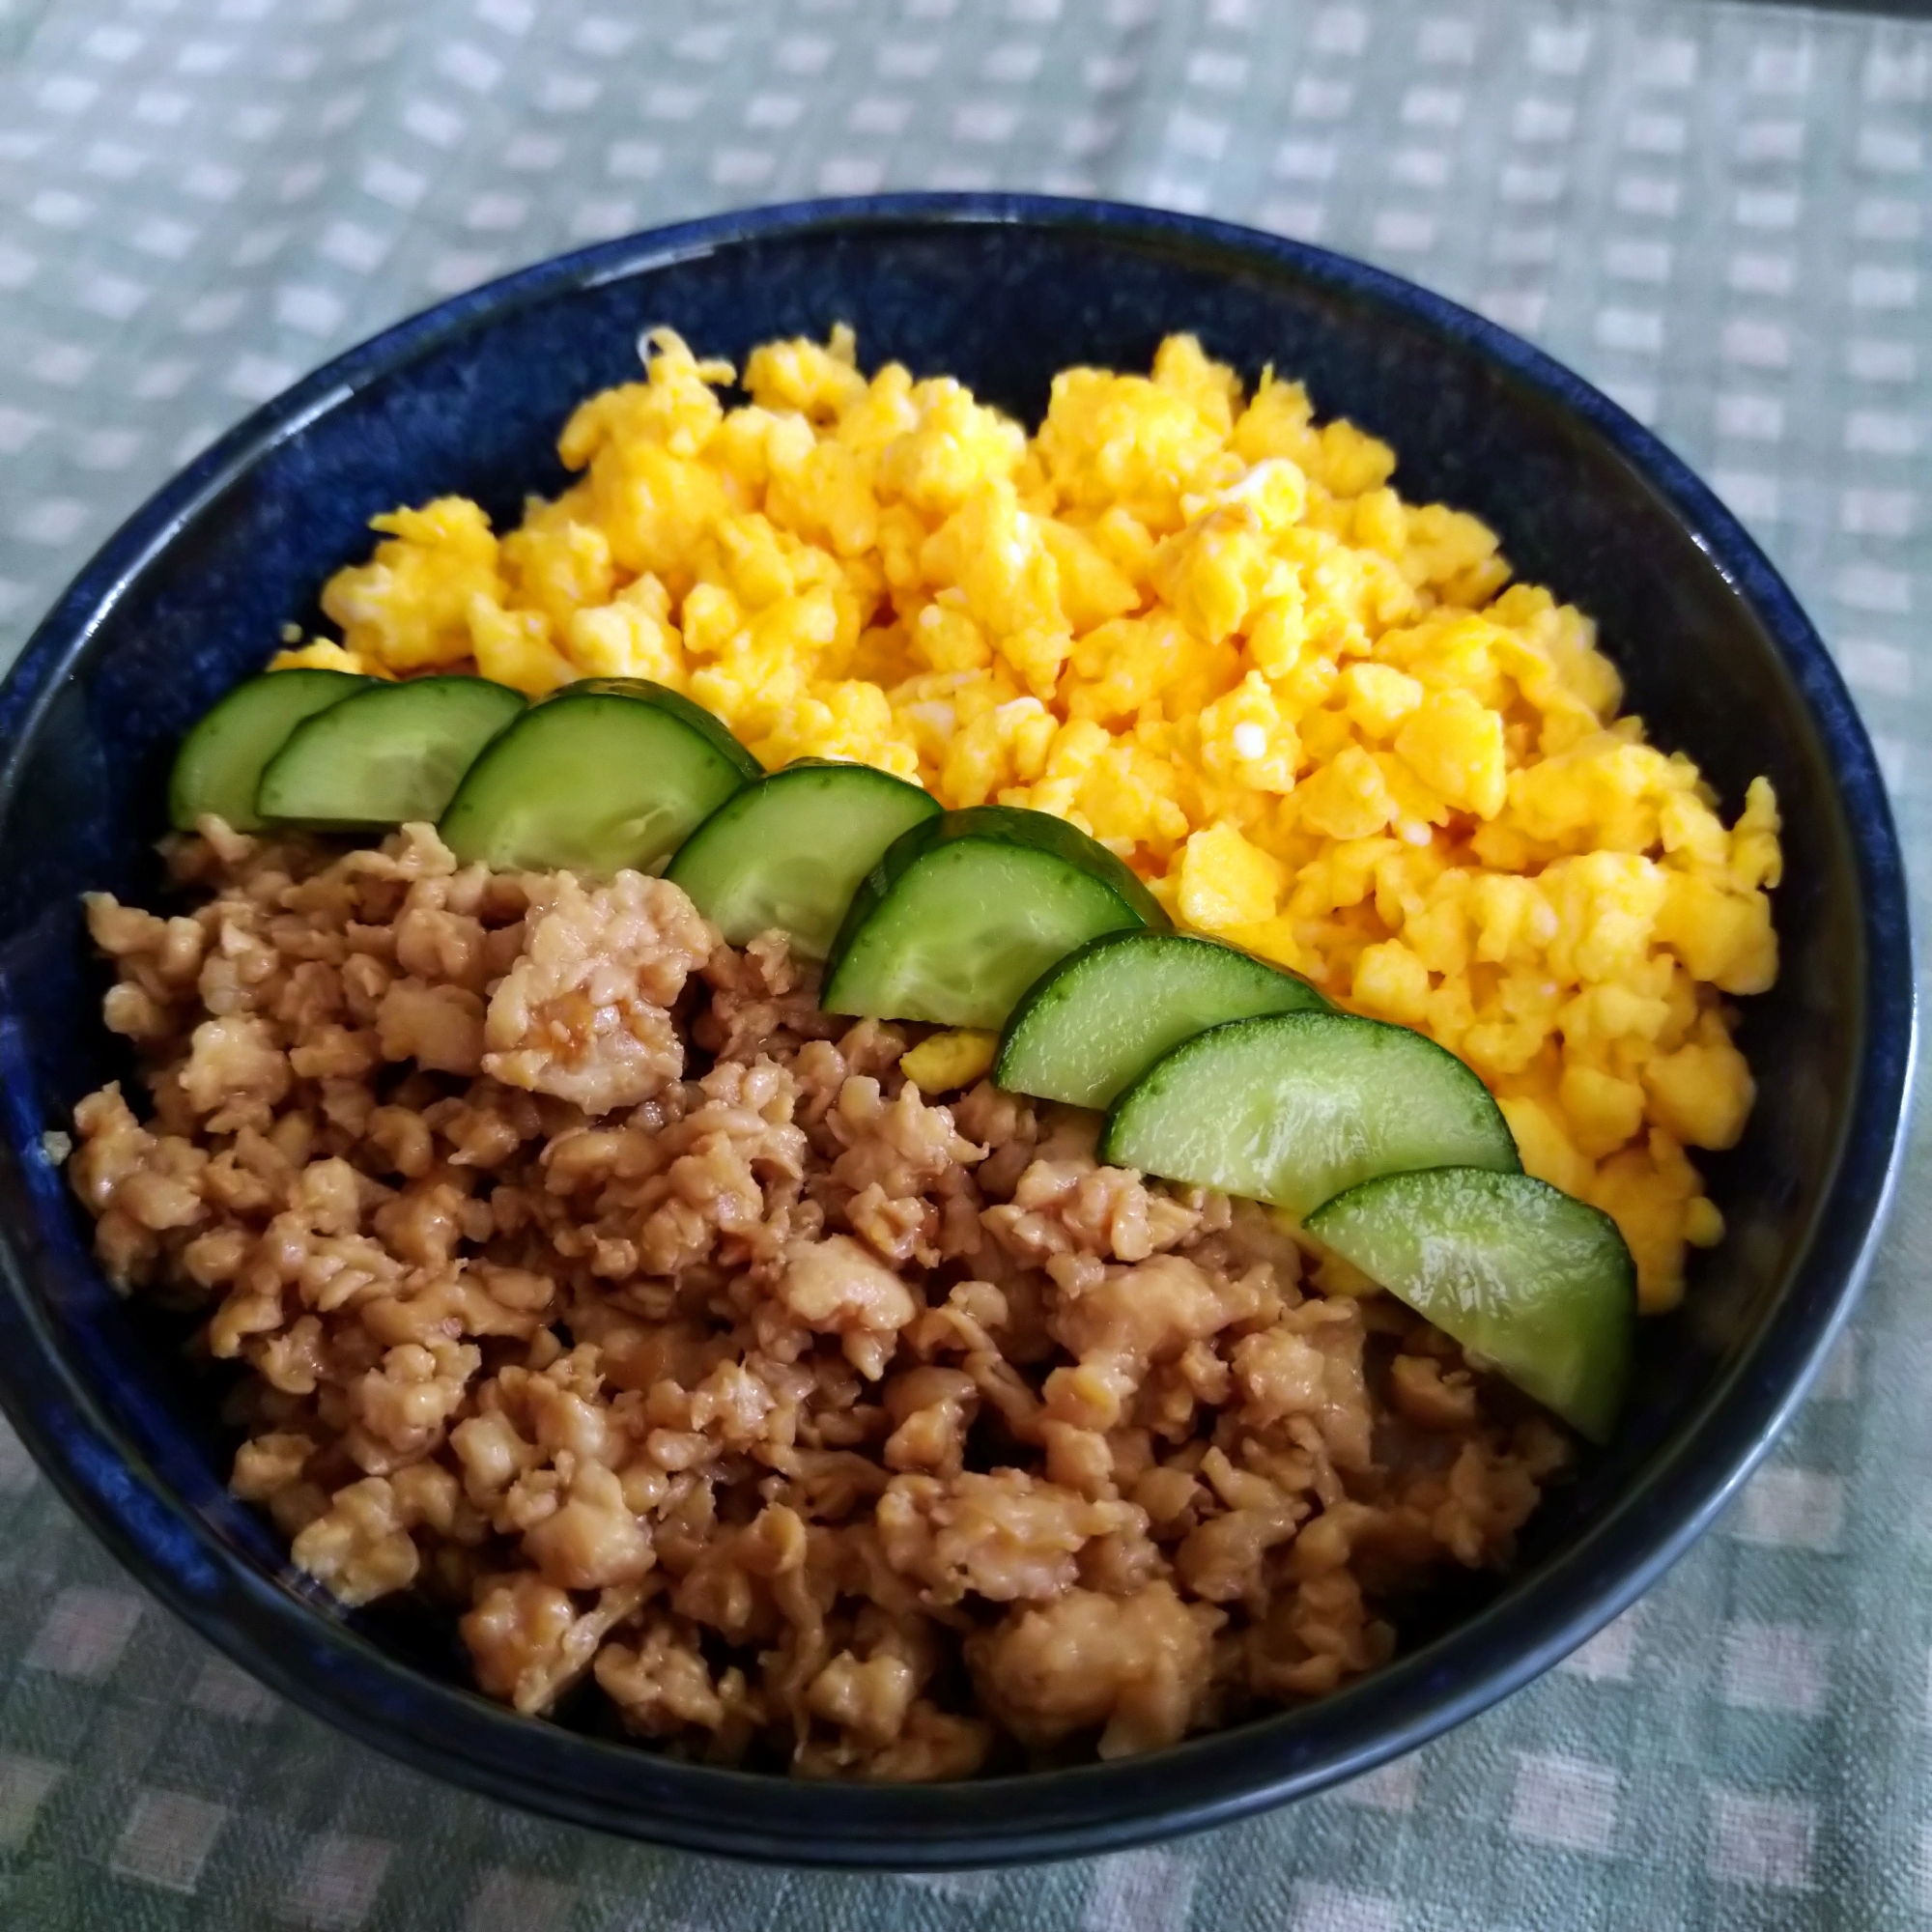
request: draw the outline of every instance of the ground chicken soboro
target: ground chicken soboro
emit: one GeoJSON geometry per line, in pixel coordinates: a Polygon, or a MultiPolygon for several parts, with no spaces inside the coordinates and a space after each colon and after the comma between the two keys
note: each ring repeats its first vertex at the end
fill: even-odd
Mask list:
{"type": "Polygon", "coordinates": [[[237,836],[213,820],[169,854],[194,908],[167,919],[95,896],[90,930],[119,968],[105,1015],[139,1050],[153,1113],[145,1124],[114,1085],[80,1104],[70,1172],[112,1278],[196,1310],[209,1354],[236,1365],[234,1491],[268,1510],[302,1566],[350,1605],[414,1589],[450,1610],[485,1690],[535,1715],[589,1675],[634,1733],[704,1759],[872,1778],[952,1778],[999,1762],[1151,1749],[1263,1707],[1316,1696],[1390,1655],[1392,1609],[1455,1568],[1498,1566],[1567,1450],[1558,1431],[1388,1297],[1325,1294],[1264,1209],[1094,1164],[1094,1116],[1035,1105],[983,1084],[939,1106],[900,1073],[906,1031],[822,1014],[779,935],[728,950],[672,884],[625,872],[609,885],[460,868],[426,826],[347,854],[237,836]]]}

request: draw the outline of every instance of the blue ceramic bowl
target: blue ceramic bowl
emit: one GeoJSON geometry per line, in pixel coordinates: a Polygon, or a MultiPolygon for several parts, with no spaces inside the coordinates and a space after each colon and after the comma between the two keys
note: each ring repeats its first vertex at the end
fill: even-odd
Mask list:
{"type": "Polygon", "coordinates": [[[707,1851],[804,1862],[927,1868],[1094,1852],[1233,1819],[1361,1773],[1494,1703],[1581,1642],[1655,1579],[1731,1496],[1796,1404],[1859,1289],[1893,1177],[1915,1033],[1904,887],[1891,820],[1870,745],[1818,637],[1753,542],[1662,443],[1577,378],[1474,315],[1378,271],[1298,243],[1160,213],[1030,198],[910,196],[735,213],[586,250],[446,303],[336,360],[238,428],[135,516],[59,602],[0,694],[0,1399],[56,1486],[131,1571],[189,1623],[274,1690],[388,1753],[498,1798],[582,1823],[707,1851]],[[1709,1166],[1730,1236],[1701,1261],[1684,1312],[1645,1327],[1637,1401],[1617,1444],[1547,1503],[1505,1587],[1451,1604],[1392,1666],[1326,1700],[1139,1760],[940,1788],[833,1788],[706,1769],[512,1714],[473,1693],[446,1641],[393,1618],[345,1614],[289,1570],[273,1533],[224,1492],[229,1451],[166,1319],[110,1293],[89,1256],[87,1228],[39,1147],[79,1095],[120,1068],[100,1024],[76,895],[151,889],[169,753],[185,728],[263,657],[284,621],[313,622],[321,582],[367,547],[371,513],[453,491],[513,518],[526,493],[562,486],[554,437],[578,398],[635,374],[639,328],[669,322],[704,353],[723,354],[850,321],[866,357],[960,377],[984,397],[1037,421],[1053,371],[1079,360],[1143,368],[1162,333],[1187,327],[1253,378],[1266,361],[1305,379],[1323,412],[1344,413],[1396,444],[1406,496],[1467,507],[1498,529],[1517,570],[1591,611],[1658,742],[1691,753],[1733,811],[1751,775],[1772,776],[1786,818],[1781,979],[1744,1022],[1761,1094],[1744,1144],[1709,1166]]]}

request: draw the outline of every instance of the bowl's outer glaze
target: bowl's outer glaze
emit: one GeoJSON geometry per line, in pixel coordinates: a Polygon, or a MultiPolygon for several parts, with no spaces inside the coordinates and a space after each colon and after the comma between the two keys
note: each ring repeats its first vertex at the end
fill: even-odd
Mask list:
{"type": "Polygon", "coordinates": [[[583,251],[456,299],[350,353],[248,420],[155,498],[111,542],[38,632],[0,696],[0,1395],[25,1440],[85,1520],[175,1609],[271,1687],[383,1749],[500,1798],[611,1830],[737,1856],[908,1867],[975,1864],[1101,1850],[1230,1819],[1362,1772],[1483,1708],[1559,1659],[1648,1585],[1734,1492],[1797,1400],[1857,1292],[1891,1185],[1914,1046],[1912,978],[1900,861],[1881,778],[1846,691],[1793,598],[1733,519],[1655,439],[1577,378],[1479,318],[1379,272],[1302,245],[1181,216],[1034,198],[909,196],[732,214],[583,251]],[[578,399],[637,373],[639,330],[665,322],[714,355],[849,321],[867,366],[894,356],[1037,420],[1054,371],[1077,360],[1143,369],[1163,333],[1188,327],[1252,380],[1265,362],[1306,380],[1322,413],[1347,414],[1397,445],[1405,496],[1468,507],[1499,529],[1516,570],[1591,611],[1658,742],[1694,754],[1733,812],[1750,776],[1769,773],[1784,809],[1783,974],[1744,1022],[1761,1096],[1743,1146],[1709,1165],[1730,1237],[1699,1262],[1687,1312],[1646,1327],[1636,1406],[1617,1444],[1540,1514],[1508,1588],[1469,1602],[1387,1669],[1325,1701],[1142,1760],[947,1788],[835,1788],[719,1772],[515,1716],[469,1691],[446,1641],[402,1618],[347,1617],[288,1569],[270,1532],[225,1494],[226,1451],[169,1321],[109,1293],[39,1137],[120,1063],[100,1028],[76,895],[151,889],[166,762],[183,729],[272,648],[284,621],[314,621],[322,580],[367,550],[370,514],[454,490],[514,519],[524,494],[562,484],[554,438],[578,399]]]}

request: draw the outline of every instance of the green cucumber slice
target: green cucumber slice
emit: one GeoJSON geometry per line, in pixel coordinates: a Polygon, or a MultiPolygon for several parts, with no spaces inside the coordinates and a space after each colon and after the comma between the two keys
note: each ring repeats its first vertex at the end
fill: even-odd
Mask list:
{"type": "Polygon", "coordinates": [[[1168,929],[1168,917],[1141,881],[1114,855],[1062,819],[1025,809],[986,806],[928,817],[898,837],[861,884],[832,948],[820,1004],[831,1012],[997,1030],[1039,973],[1090,939],[1120,928],[1168,929]]]}
{"type": "Polygon", "coordinates": [[[258,831],[262,822],[256,811],[256,796],[263,770],[301,721],[337,704],[372,684],[370,678],[336,670],[298,668],[256,675],[228,693],[186,733],[173,764],[169,789],[169,818],[176,830],[190,831],[204,814],[217,815],[236,831],[258,831]]]}
{"type": "Polygon", "coordinates": [[[1351,1015],[1310,1011],[1232,1022],[1194,1037],[1166,1055],[1116,1101],[1102,1131],[1098,1151],[1102,1161],[1268,1202],[1300,1216],[1353,1183],[1388,1173],[1450,1165],[1518,1173],[1520,1165],[1512,1137],[1492,1096],[1469,1067],[1417,1032],[1351,1015]]]}
{"type": "Polygon", "coordinates": [[[942,809],[926,791],[867,765],[811,758],[795,761],[737,793],[715,810],[679,848],[666,872],[721,929],[726,942],[740,947],[773,926],[787,931],[800,956],[824,959],[859,883],[896,837],[942,809]]]}
{"type": "Polygon", "coordinates": [[[992,1077],[1001,1089],[1102,1110],[1160,1058],[1187,1038],[1212,1026],[1238,1019],[1297,1010],[1330,1010],[1328,1003],[1311,984],[1232,947],[1188,934],[1129,931],[1103,935],[1062,960],[1031,987],[1009,1020],[992,1077]]]}
{"type": "Polygon", "coordinates": [[[1598,1444],[1613,1432],[1629,1379],[1636,1308],[1635,1270],[1623,1237],[1610,1216],[1530,1177],[1453,1166],[1377,1178],[1344,1191],[1308,1216],[1307,1231],[1598,1444]]]}
{"type": "Polygon", "coordinates": [[[653,680],[632,677],[602,677],[579,680],[549,695],[542,702],[573,701],[588,697],[622,697],[652,704],[681,721],[724,759],[735,766],[749,782],[766,775],[755,757],[712,712],[677,692],[653,680]]]}
{"type": "Polygon", "coordinates": [[[697,824],[761,772],[755,760],[710,714],[671,691],[644,680],[600,679],[573,683],[530,707],[484,750],[463,779],[442,818],[440,833],[460,861],[505,870],[565,870],[605,879],[621,869],[658,870],[697,824]]]}
{"type": "Polygon", "coordinates": [[[298,724],[263,771],[255,807],[264,819],[320,827],[388,826],[438,819],[467,769],[486,743],[526,708],[522,696],[506,686],[469,675],[440,675],[374,685],[298,724]]]}

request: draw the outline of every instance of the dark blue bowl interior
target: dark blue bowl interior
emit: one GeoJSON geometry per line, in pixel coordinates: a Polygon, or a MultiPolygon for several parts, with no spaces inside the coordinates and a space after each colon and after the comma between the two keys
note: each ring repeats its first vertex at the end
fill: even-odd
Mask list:
{"type": "Polygon", "coordinates": [[[1167,216],[980,198],[734,216],[587,252],[447,305],[331,365],[214,449],[119,536],[36,637],[0,704],[0,1084],[6,1107],[0,1183],[10,1291],[0,1301],[0,1393],[96,1527],[159,1590],[255,1669],[371,1740],[503,1796],[619,1830],[749,1855],[905,1864],[980,1861],[1099,1847],[1226,1817],[1360,1769],[1490,1702],[1605,1620],[1680,1548],[1769,1438],[1847,1303],[1886,1189],[1912,1032],[1898,855],[1868,744],[1814,635],[1747,537],[1662,447],[1585,385],[1462,310],[1319,251],[1167,216]],[[1082,361],[1144,369],[1163,333],[1187,327],[1252,380],[1265,363],[1305,379],[1322,415],[1345,414],[1395,443],[1403,495],[1469,508],[1498,529],[1517,571],[1590,611],[1657,743],[1693,754],[1733,814],[1750,777],[1769,774],[1784,809],[1786,875],[1776,900],[1784,964],[1776,991],[1748,1004],[1743,1037],[1761,1093],[1745,1143],[1708,1167],[1730,1237],[1697,1264],[1687,1311],[1645,1327],[1635,1404],[1617,1443],[1545,1505],[1507,1590],[1487,1605],[1459,1594],[1396,1668],[1321,1706],[1191,1745],[1162,1760],[933,1792],[826,1793],[702,1771],[507,1718],[470,1695],[445,1641],[403,1619],[348,1619],[286,1575],[274,1537],[223,1491],[229,1449],[170,1318],[111,1295],[86,1255],[86,1230],[36,1147],[84,1091],[126,1069],[101,1028],[76,901],[82,890],[152,893],[166,764],[184,729],[272,648],[283,622],[316,623],[321,582],[368,549],[371,514],[455,491],[513,522],[525,496],[562,485],[554,437],[578,399],[637,373],[639,329],[668,322],[702,353],[735,357],[775,334],[822,333],[837,320],[856,327],[863,361],[949,374],[1033,423],[1056,370],[1082,361]]]}

